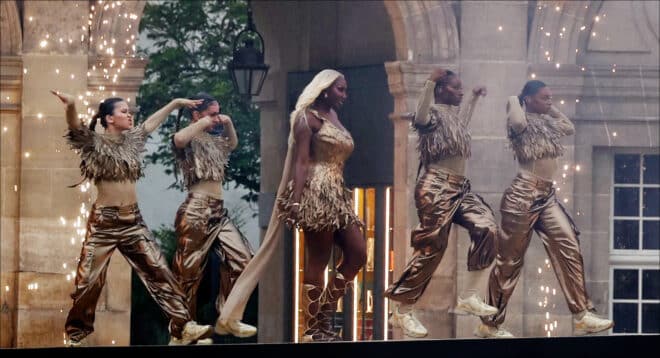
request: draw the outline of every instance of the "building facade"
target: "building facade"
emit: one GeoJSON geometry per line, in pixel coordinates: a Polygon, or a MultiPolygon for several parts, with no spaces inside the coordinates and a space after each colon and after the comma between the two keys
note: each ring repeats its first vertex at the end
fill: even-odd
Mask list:
{"type": "MultiPolygon", "coordinates": [[[[410,256],[409,235],[417,220],[412,194],[418,167],[415,135],[402,115],[413,110],[424,81],[436,66],[457,70],[466,88],[487,85],[489,95],[477,105],[471,126],[473,142],[468,172],[473,187],[494,209],[499,220],[499,199],[518,169],[505,137],[505,100],[519,93],[525,81],[534,78],[547,82],[560,109],[576,123],[576,135],[565,139],[567,150],[556,180],[560,198],[572,213],[581,232],[580,241],[585,261],[587,286],[599,313],[615,318],[618,326],[609,334],[658,332],[660,297],[658,292],[659,152],[659,26],[657,2],[600,1],[385,1],[320,1],[252,2],[255,24],[265,39],[270,70],[260,97],[253,99],[261,108],[261,166],[260,225],[265,232],[285,157],[289,113],[302,86],[321,68],[338,68],[346,73],[350,96],[342,116],[355,139],[356,149],[346,169],[347,183],[355,189],[356,207],[368,225],[366,235],[371,257],[355,291],[346,296],[338,318],[345,327],[344,336],[351,339],[399,339],[401,333],[386,325],[388,307],[379,290],[399,274],[410,256]]],[[[141,82],[145,61],[132,56],[132,36],[136,36],[144,1],[2,1],[1,113],[2,117],[2,287],[2,347],[53,346],[62,344],[62,326],[70,303],[71,275],[79,249],[80,225],[93,193],[62,190],[78,179],[77,159],[65,146],[61,105],[46,90],[55,87],[80,95],[80,108],[108,92],[133,99],[141,82]],[[61,22],[65,14],[76,21],[61,22]]],[[[517,336],[571,336],[570,314],[539,239],[534,238],[527,254],[523,275],[511,301],[506,326],[517,336]]],[[[278,252],[259,287],[259,340],[263,342],[296,341],[296,288],[304,263],[296,233],[284,232],[278,252]]],[[[420,319],[429,329],[429,338],[470,338],[477,319],[453,315],[450,311],[461,288],[469,240],[463,229],[456,229],[444,259],[418,306],[420,319]]],[[[124,260],[113,260],[108,286],[96,314],[99,328],[92,344],[127,344],[130,309],[130,273],[124,260]]]]}

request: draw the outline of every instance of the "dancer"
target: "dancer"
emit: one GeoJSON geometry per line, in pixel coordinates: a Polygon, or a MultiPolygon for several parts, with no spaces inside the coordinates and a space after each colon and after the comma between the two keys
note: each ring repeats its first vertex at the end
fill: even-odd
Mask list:
{"type": "Polygon", "coordinates": [[[77,117],[74,98],[70,95],[52,91],[65,105],[69,130],[66,138],[72,149],[79,151],[82,160],[80,166],[83,177],[94,181],[99,194],[91,209],[87,225],[86,237],[81,252],[75,280],[76,291],[72,294],[73,305],[68,314],[65,326],[69,346],[81,346],[85,338],[94,331],[95,310],[100,294],[105,283],[107,270],[112,254],[116,248],[121,252],[146,286],[151,295],[170,319],[169,330],[183,345],[212,334],[212,327],[199,325],[191,319],[184,294],[167,265],[166,261],[143,220],[137,204],[136,181],[143,175],[140,157],[149,133],[155,130],[174,109],[183,106],[191,107],[201,102],[184,99],[175,99],[152,115],[143,123],[135,127],[127,102],[120,98],[109,98],[102,101],[88,128],[77,117]],[[105,129],[105,134],[96,133],[94,129],[99,120],[105,129]]]}
{"type": "Polygon", "coordinates": [[[497,312],[495,308],[484,303],[477,290],[479,283],[484,281],[495,256],[494,242],[499,232],[492,210],[478,194],[471,192],[469,180],[464,176],[466,162],[470,155],[470,135],[468,127],[478,97],[486,95],[486,87],[475,87],[471,92],[472,96],[461,106],[463,91],[459,77],[452,71],[436,69],[426,82],[419,99],[413,124],[419,136],[418,148],[424,173],[418,180],[415,191],[415,201],[420,223],[412,232],[411,242],[416,251],[408,263],[399,279],[386,290],[385,296],[400,303],[393,310],[390,322],[394,327],[401,327],[405,335],[418,338],[427,336],[427,330],[415,316],[413,306],[423,294],[447,247],[452,222],[468,230],[471,240],[467,263],[468,267],[466,290],[459,295],[455,311],[480,316],[491,315],[497,312]]]}
{"type": "MultiPolygon", "coordinates": [[[[204,272],[210,250],[214,250],[220,259],[220,293],[216,301],[216,310],[220,312],[225,299],[231,290],[235,281],[253,256],[253,252],[248,241],[234,225],[228,215],[222,199],[222,185],[229,154],[238,146],[238,139],[231,118],[222,114],[218,100],[205,93],[200,93],[190,99],[201,102],[189,112],[191,123],[185,128],[178,130],[183,109],[179,111],[173,143],[177,166],[183,175],[183,180],[189,194],[177,211],[175,226],[177,237],[177,247],[172,266],[172,271],[186,295],[187,303],[194,319],[196,311],[196,294],[204,272]],[[218,125],[222,126],[222,135],[218,136],[208,133],[218,125]]],[[[250,336],[256,334],[256,328],[245,324],[242,336],[250,336]]],[[[216,326],[217,334],[226,334],[230,333],[216,326]]],[[[208,339],[198,341],[198,344],[211,343],[208,339]]]]}
{"type": "Polygon", "coordinates": [[[241,318],[247,301],[273,254],[282,221],[303,228],[305,237],[307,265],[302,290],[302,305],[304,317],[303,342],[340,340],[339,336],[331,329],[331,319],[336,309],[337,301],[344,295],[352,280],[366,261],[366,246],[361,230],[362,223],[352,210],[352,196],[344,184],[343,171],[344,163],[351,153],[354,145],[351,135],[342,125],[335,111],[347,99],[347,82],[342,74],[333,70],[323,70],[317,74],[302,92],[290,117],[291,123],[289,146],[275,206],[265,238],[258,252],[237,281],[222,310],[219,324],[228,326],[230,322],[236,322],[241,318]],[[335,276],[329,279],[327,286],[323,288],[323,274],[335,243],[341,248],[343,258],[335,276]]]}
{"type": "Polygon", "coordinates": [[[497,307],[499,311],[495,316],[482,318],[482,322],[475,331],[475,335],[482,337],[508,337],[513,336],[500,326],[504,321],[508,302],[520,277],[524,259],[533,231],[537,232],[541,238],[574,319],[574,335],[580,335],[599,332],[613,327],[612,320],[599,318],[592,313],[593,307],[586,292],[583,260],[580,250],[578,237],[579,232],[568,212],[556,198],[552,178],[558,167],[558,159],[565,152],[559,138],[574,134],[575,130],[572,122],[552,104],[551,90],[541,81],[533,80],[526,83],[520,95],[510,97],[507,104],[508,119],[507,130],[511,146],[519,163],[519,170],[510,187],[505,190],[500,207],[502,215],[502,232],[498,247],[496,264],[490,274],[488,303],[497,307]]]}

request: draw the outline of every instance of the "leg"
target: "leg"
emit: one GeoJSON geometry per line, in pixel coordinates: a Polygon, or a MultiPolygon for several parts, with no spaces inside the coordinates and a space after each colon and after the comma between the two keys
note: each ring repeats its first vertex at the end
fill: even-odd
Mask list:
{"type": "Polygon", "coordinates": [[[340,229],[337,233],[336,243],[342,249],[342,261],[336,270],[345,278],[345,280],[350,281],[357,275],[361,268],[365,265],[367,257],[366,248],[366,242],[360,228],[356,224],[352,224],[343,229],[340,229]]]}
{"type": "Polygon", "coordinates": [[[206,209],[206,207],[200,207],[188,199],[179,209],[175,221],[175,226],[177,238],[177,247],[172,264],[172,273],[185,294],[187,304],[192,319],[196,318],[196,303],[197,299],[196,295],[198,288],[203,276],[204,270],[208,260],[208,252],[214,240],[207,235],[207,220],[193,220],[201,215],[206,209]]]}
{"type": "Polygon", "coordinates": [[[502,211],[502,219],[501,234],[497,248],[496,265],[490,273],[488,288],[488,304],[497,308],[499,312],[495,315],[487,318],[482,318],[483,323],[492,327],[496,327],[503,323],[506,313],[506,307],[511,296],[519,279],[524,260],[524,255],[529,245],[532,233],[532,228],[537,216],[536,214],[527,215],[519,214],[513,214],[506,211],[502,211]]]}
{"type": "Polygon", "coordinates": [[[87,236],[82,248],[76,274],[75,283],[76,290],[71,296],[73,300],[73,305],[68,314],[65,325],[66,332],[71,341],[75,344],[94,331],[93,327],[97,302],[105,282],[108,265],[112,254],[116,246],[117,240],[112,236],[100,231],[95,223],[96,215],[93,210],[87,226],[87,236]]]}
{"type": "Polygon", "coordinates": [[[125,232],[125,238],[119,247],[122,253],[145,285],[152,297],[170,319],[170,333],[177,338],[182,338],[184,326],[192,319],[185,301],[185,296],[174,276],[168,267],[166,261],[159,248],[152,238],[150,233],[144,224],[138,223],[125,232]]]}
{"type": "Polygon", "coordinates": [[[470,235],[471,243],[468,253],[468,267],[466,288],[458,297],[457,313],[461,312],[473,314],[479,316],[487,316],[497,313],[497,309],[484,303],[481,297],[485,296],[479,288],[486,286],[488,275],[496,254],[495,244],[499,234],[499,230],[494,217],[492,210],[481,197],[474,193],[469,192],[465,196],[452,220],[466,229],[470,235]]]}
{"type": "Polygon", "coordinates": [[[209,232],[209,236],[214,242],[213,248],[220,259],[220,292],[216,301],[216,306],[217,312],[221,312],[223,303],[228,296],[236,280],[245,268],[254,255],[251,246],[247,240],[235,226],[226,214],[226,209],[223,209],[220,220],[216,224],[215,220],[210,223],[209,232]]]}
{"type": "MultiPolygon", "coordinates": [[[[437,244],[417,250],[414,255],[407,264],[398,280],[393,283],[385,292],[385,297],[402,303],[408,305],[414,304],[421,296],[424,292],[433,274],[441,261],[448,244],[448,236],[451,225],[447,225],[437,231],[438,235],[437,244]]],[[[413,236],[420,230],[419,228],[413,231],[413,236]]]]}
{"type": "Polygon", "coordinates": [[[610,320],[600,318],[589,312],[593,307],[586,291],[583,260],[580,250],[578,237],[579,233],[565,208],[553,197],[551,203],[542,211],[538,221],[535,226],[541,238],[567,302],[568,306],[574,317],[574,335],[581,335],[603,331],[611,328],[614,323],[610,320]]]}
{"type": "Polygon", "coordinates": [[[302,342],[323,341],[327,341],[329,337],[323,329],[322,325],[323,317],[321,316],[322,304],[321,300],[323,291],[324,273],[331,255],[333,243],[333,232],[313,232],[305,231],[305,270],[303,280],[302,296],[301,305],[303,310],[304,330],[302,338],[302,342]]]}
{"type": "Polygon", "coordinates": [[[426,172],[419,180],[415,189],[415,203],[420,224],[412,231],[411,242],[416,251],[415,255],[409,261],[398,280],[393,283],[385,292],[385,297],[408,305],[414,304],[422,295],[441,260],[447,247],[452,218],[459,207],[462,187],[445,181],[432,172],[426,172]]]}
{"type": "Polygon", "coordinates": [[[570,311],[574,314],[585,311],[589,308],[589,299],[586,291],[583,260],[579,246],[578,233],[571,219],[556,200],[555,198],[541,213],[538,221],[535,226],[541,238],[567,302],[570,311]]]}

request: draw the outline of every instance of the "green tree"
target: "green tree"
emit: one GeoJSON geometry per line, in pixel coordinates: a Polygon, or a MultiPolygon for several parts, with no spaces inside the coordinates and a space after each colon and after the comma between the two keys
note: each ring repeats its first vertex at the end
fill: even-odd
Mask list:
{"type": "MultiPolygon", "coordinates": [[[[247,26],[247,2],[238,0],[220,1],[187,0],[154,2],[146,3],[139,31],[152,41],[153,45],[139,50],[142,55],[150,59],[145,71],[145,82],[140,88],[137,100],[140,106],[140,115],[144,118],[169,102],[173,98],[189,96],[202,91],[211,94],[220,101],[223,112],[231,115],[239,137],[239,146],[231,154],[229,166],[226,171],[226,182],[234,182],[250,191],[242,198],[251,203],[256,202],[259,188],[259,177],[260,159],[258,114],[254,106],[246,102],[234,91],[227,65],[231,59],[233,40],[240,31],[247,26]]],[[[175,115],[172,115],[159,129],[161,140],[156,151],[146,156],[147,162],[165,164],[167,174],[173,174],[174,158],[170,144],[175,126],[175,115]]],[[[181,183],[174,182],[172,186],[182,190],[181,183]]]]}

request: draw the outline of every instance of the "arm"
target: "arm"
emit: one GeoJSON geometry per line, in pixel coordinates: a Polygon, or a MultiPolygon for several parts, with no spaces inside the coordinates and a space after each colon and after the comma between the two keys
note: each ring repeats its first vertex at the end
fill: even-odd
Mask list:
{"type": "Polygon", "coordinates": [[[144,123],[144,128],[147,133],[151,133],[152,132],[161,125],[163,121],[167,118],[170,113],[176,109],[184,106],[188,108],[193,108],[202,103],[202,100],[192,100],[180,98],[173,100],[147,118],[144,123]]]}
{"type": "Polygon", "coordinates": [[[69,129],[78,129],[82,126],[82,121],[78,118],[77,113],[75,106],[75,100],[73,96],[63,93],[57,91],[51,90],[50,92],[56,96],[65,104],[66,110],[66,118],[69,129]]]}
{"type": "Polygon", "coordinates": [[[525,114],[520,104],[519,100],[517,96],[510,96],[507,103],[507,125],[515,134],[519,134],[523,132],[527,126],[527,122],[525,114]]]}
{"type": "Polygon", "coordinates": [[[430,118],[429,114],[431,105],[434,98],[435,81],[427,80],[425,83],[419,98],[414,118],[414,124],[418,126],[425,126],[429,124],[430,118]]]}
{"type": "Polygon", "coordinates": [[[476,103],[480,96],[485,97],[487,93],[486,86],[477,86],[472,90],[470,94],[468,94],[468,98],[461,107],[459,111],[459,118],[467,125],[470,123],[476,103]]]}
{"type": "Polygon", "coordinates": [[[414,119],[414,125],[423,127],[427,125],[430,120],[429,113],[431,104],[434,99],[436,83],[442,79],[446,74],[446,70],[437,67],[431,74],[426,82],[418,100],[416,112],[414,119]]]}
{"type": "Polygon", "coordinates": [[[236,131],[232,121],[230,117],[225,115],[219,114],[220,122],[224,127],[224,135],[227,141],[230,150],[234,150],[238,144],[238,140],[236,131]]]}
{"type": "Polygon", "coordinates": [[[552,105],[548,115],[557,120],[560,128],[565,135],[572,135],[575,133],[575,129],[574,125],[569,118],[559,111],[558,108],[552,105]]]}
{"type": "Polygon", "coordinates": [[[208,128],[220,122],[219,120],[209,117],[204,117],[195,122],[180,130],[174,135],[173,140],[175,147],[180,149],[185,148],[196,135],[202,132],[208,128]]]}
{"type": "Polygon", "coordinates": [[[293,199],[295,203],[299,203],[308,174],[311,159],[310,158],[310,154],[311,140],[313,133],[306,120],[306,118],[301,118],[295,122],[294,130],[295,150],[293,168],[293,180],[294,184],[293,199]]]}

